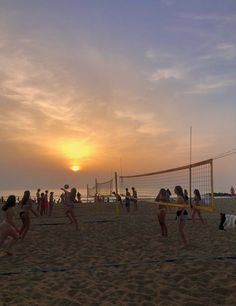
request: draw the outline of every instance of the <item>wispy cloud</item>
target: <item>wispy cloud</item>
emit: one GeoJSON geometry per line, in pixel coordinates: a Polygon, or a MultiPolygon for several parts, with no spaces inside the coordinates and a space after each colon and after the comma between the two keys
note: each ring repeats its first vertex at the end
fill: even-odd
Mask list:
{"type": "Polygon", "coordinates": [[[216,61],[225,60],[230,61],[235,59],[236,57],[236,46],[234,43],[230,42],[223,42],[225,43],[218,44],[214,47],[210,46],[207,51],[204,52],[206,53],[199,57],[199,60],[201,60],[205,61],[206,64],[208,60],[209,61],[216,61]]]}
{"type": "Polygon", "coordinates": [[[116,109],[115,114],[117,118],[126,119],[137,123],[136,131],[139,133],[150,135],[154,136],[164,134],[162,133],[167,133],[171,129],[161,126],[161,120],[157,121],[154,114],[152,113],[140,113],[131,109],[129,110],[126,109],[126,111],[121,111],[117,110],[116,109]]]}
{"type": "Polygon", "coordinates": [[[161,1],[165,6],[169,7],[175,4],[175,1],[173,0],[161,0],[161,1]]]}
{"type": "Polygon", "coordinates": [[[181,73],[178,69],[172,68],[168,68],[164,69],[158,69],[153,73],[149,76],[149,80],[152,81],[158,81],[163,80],[174,79],[178,80],[182,78],[183,76],[182,71],[181,73]]]}
{"type": "Polygon", "coordinates": [[[226,79],[213,78],[209,78],[211,79],[206,79],[205,82],[201,82],[193,84],[192,88],[190,87],[189,86],[189,90],[184,91],[183,93],[188,94],[207,94],[214,93],[218,91],[227,89],[229,87],[235,87],[236,85],[236,79],[230,79],[224,78],[226,79]]]}
{"type": "Polygon", "coordinates": [[[179,13],[178,16],[187,19],[203,21],[210,21],[217,22],[215,21],[222,22],[231,22],[235,23],[236,18],[236,14],[234,13],[230,14],[218,13],[209,13],[211,14],[204,13],[200,14],[188,13],[179,13]]]}

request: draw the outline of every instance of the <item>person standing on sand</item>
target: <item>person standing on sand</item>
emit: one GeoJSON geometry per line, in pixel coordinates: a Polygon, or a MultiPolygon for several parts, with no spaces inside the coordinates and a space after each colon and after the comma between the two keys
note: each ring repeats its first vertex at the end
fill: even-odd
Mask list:
{"type": "Polygon", "coordinates": [[[116,201],[119,203],[120,203],[121,208],[123,209],[123,206],[122,199],[119,193],[113,192],[111,193],[116,197],[116,201]]]}
{"type": "Polygon", "coordinates": [[[64,191],[65,192],[61,194],[61,202],[63,205],[65,210],[65,214],[68,219],[70,220],[70,224],[74,223],[73,222],[71,215],[69,214],[68,205],[67,205],[69,202],[69,186],[70,185],[66,184],[63,186],[65,187],[60,189],[64,191]]]}
{"type": "Polygon", "coordinates": [[[139,209],[137,207],[138,198],[137,197],[137,192],[135,188],[135,187],[130,188],[132,189],[132,195],[131,199],[134,205],[134,210],[135,210],[139,209]]]}
{"type": "MultiPolygon", "coordinates": [[[[178,228],[179,232],[184,245],[187,245],[186,235],[185,234],[184,229],[186,221],[187,221],[188,215],[187,211],[183,208],[179,208],[177,211],[176,216],[177,214],[178,228]]],[[[174,190],[177,196],[176,200],[176,204],[186,204],[184,197],[184,195],[183,190],[181,186],[176,186],[174,190]]]]}
{"type": "Polygon", "coordinates": [[[37,190],[36,194],[37,206],[37,211],[41,210],[40,209],[40,191],[42,190],[38,189],[37,190]]]}
{"type": "MultiPolygon", "coordinates": [[[[165,222],[166,212],[167,209],[165,205],[161,204],[158,205],[158,210],[157,214],[159,223],[161,228],[162,236],[168,236],[168,234],[167,227],[165,222]]],[[[160,202],[163,203],[167,202],[167,197],[166,190],[163,188],[161,188],[155,200],[156,202],[160,202]]]]}
{"type": "Polygon", "coordinates": [[[43,191],[40,196],[40,214],[41,216],[45,214],[46,210],[45,194],[43,191]]]}
{"type": "Polygon", "coordinates": [[[194,192],[193,205],[194,203],[193,207],[192,216],[193,223],[195,222],[194,218],[196,213],[199,217],[203,225],[204,223],[204,221],[202,216],[201,213],[200,209],[197,208],[197,206],[199,206],[201,201],[201,197],[200,193],[198,189],[195,189],[194,192]]]}
{"type": "Polygon", "coordinates": [[[46,190],[45,193],[44,203],[45,207],[45,214],[49,213],[48,212],[49,201],[48,200],[48,190],[46,190]]]}
{"type": "Polygon", "coordinates": [[[5,204],[3,205],[2,210],[4,214],[4,218],[1,224],[0,225],[0,247],[1,247],[8,236],[12,238],[6,249],[6,254],[10,256],[12,255],[11,250],[12,247],[19,238],[19,232],[17,227],[14,222],[14,214],[13,207],[15,206],[16,202],[16,198],[14,195],[10,195],[7,200],[5,204]]]}
{"type": "Polygon", "coordinates": [[[76,197],[77,197],[77,203],[82,203],[81,196],[81,194],[78,190],[76,197]]]}
{"type": "Polygon", "coordinates": [[[231,186],[230,190],[230,194],[231,196],[235,196],[235,190],[233,186],[231,186]]]}
{"type": "Polygon", "coordinates": [[[54,204],[54,196],[53,198],[54,192],[50,192],[49,199],[49,216],[53,215],[52,214],[52,212],[54,204]]]}
{"type": "Polygon", "coordinates": [[[131,195],[128,189],[129,188],[126,188],[125,201],[124,199],[125,203],[126,209],[129,214],[130,211],[130,201],[131,195]]]}
{"type": "Polygon", "coordinates": [[[65,185],[63,189],[62,187],[61,190],[63,190],[65,194],[65,198],[66,216],[71,220],[71,224],[72,222],[73,224],[74,222],[76,231],[78,231],[78,224],[74,211],[74,205],[76,201],[76,195],[77,191],[76,188],[72,188],[71,191],[68,191],[69,187],[68,185],[65,185]]]}
{"type": "Polygon", "coordinates": [[[188,193],[186,189],[184,189],[184,194],[183,192],[184,196],[185,203],[188,203],[189,198],[188,193]]]}
{"type": "Polygon", "coordinates": [[[21,229],[20,230],[20,235],[23,240],[28,231],[30,227],[30,212],[31,212],[36,216],[38,216],[36,212],[33,210],[32,205],[32,200],[30,196],[30,191],[25,191],[22,199],[21,206],[20,218],[21,218],[23,224],[21,229]]]}

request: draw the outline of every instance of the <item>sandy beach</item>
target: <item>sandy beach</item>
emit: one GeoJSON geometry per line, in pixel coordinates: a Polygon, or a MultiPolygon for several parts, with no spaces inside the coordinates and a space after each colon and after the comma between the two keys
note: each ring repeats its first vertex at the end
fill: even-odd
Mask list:
{"type": "MultiPolygon", "coordinates": [[[[168,237],[162,237],[156,215],[157,207],[151,204],[139,203],[139,208],[137,212],[132,212],[128,215],[124,210],[117,218],[114,204],[78,204],[75,210],[80,227],[79,232],[75,232],[74,227],[68,224],[61,207],[56,207],[52,217],[32,217],[32,226],[24,241],[19,241],[14,249],[14,256],[8,257],[2,255],[0,259],[0,306],[19,305],[55,305],[59,306],[74,305],[184,305],[236,305],[236,230],[222,231],[218,229],[220,211],[236,214],[236,199],[217,199],[216,204],[216,209],[214,213],[203,213],[208,223],[203,226],[198,219],[195,224],[191,220],[187,220],[186,229],[189,245],[183,249],[177,230],[177,226],[175,218],[175,209],[171,209],[167,215],[168,237]]],[[[21,225],[18,218],[16,223],[21,225]]]]}

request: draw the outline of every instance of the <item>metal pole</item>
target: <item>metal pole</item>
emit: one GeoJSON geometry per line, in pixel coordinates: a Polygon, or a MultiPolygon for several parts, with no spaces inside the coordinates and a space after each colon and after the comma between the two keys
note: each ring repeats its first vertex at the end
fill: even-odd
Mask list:
{"type": "Polygon", "coordinates": [[[190,206],[192,206],[192,173],[191,169],[192,157],[192,126],[190,126],[190,158],[189,173],[189,194],[190,206]]]}
{"type": "Polygon", "coordinates": [[[88,202],[88,189],[89,191],[88,183],[87,185],[87,204],[88,202]]]}
{"type": "Polygon", "coordinates": [[[212,160],[210,165],[211,169],[211,206],[213,212],[215,208],[214,197],[214,191],[213,176],[213,160],[212,160]]]}
{"type": "Polygon", "coordinates": [[[115,189],[116,195],[118,192],[118,185],[117,176],[117,172],[115,172],[115,189]]]}
{"type": "Polygon", "coordinates": [[[97,177],[95,180],[95,202],[97,202],[97,177]]]}

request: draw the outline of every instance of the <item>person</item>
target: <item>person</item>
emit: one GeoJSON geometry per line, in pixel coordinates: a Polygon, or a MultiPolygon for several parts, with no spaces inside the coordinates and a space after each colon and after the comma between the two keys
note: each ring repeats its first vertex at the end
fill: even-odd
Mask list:
{"type": "Polygon", "coordinates": [[[130,188],[132,189],[132,194],[131,201],[133,202],[134,206],[134,210],[135,210],[139,209],[137,207],[138,198],[137,200],[137,192],[135,188],[135,187],[130,188]]]}
{"type": "Polygon", "coordinates": [[[24,239],[30,227],[30,212],[31,212],[36,216],[38,216],[36,212],[33,210],[32,205],[32,200],[30,196],[30,191],[26,190],[28,191],[25,191],[21,202],[21,207],[20,218],[23,224],[20,230],[20,235],[22,239],[24,239]]]}
{"type": "Polygon", "coordinates": [[[81,193],[78,191],[76,197],[77,197],[77,201],[78,203],[82,203],[81,197],[81,193]]]}
{"type": "Polygon", "coordinates": [[[118,204],[119,202],[123,210],[123,204],[122,199],[119,193],[118,192],[116,193],[117,192],[112,192],[112,193],[116,198],[116,202],[117,200],[118,204]]]}
{"type": "Polygon", "coordinates": [[[49,216],[53,215],[52,214],[52,212],[54,204],[54,192],[50,192],[49,199],[49,216]]]}
{"type": "Polygon", "coordinates": [[[40,202],[41,198],[40,197],[40,193],[41,189],[37,189],[36,195],[37,205],[37,211],[41,210],[40,209],[40,202]]]}
{"type": "Polygon", "coordinates": [[[73,224],[74,222],[76,231],[78,231],[78,224],[74,211],[74,204],[76,201],[76,195],[77,191],[76,188],[72,188],[71,191],[68,191],[69,187],[69,185],[65,185],[64,188],[60,188],[64,191],[65,195],[65,200],[66,216],[71,220],[71,224],[72,222],[73,224]]]}
{"type": "Polygon", "coordinates": [[[40,196],[40,214],[41,216],[45,214],[46,212],[46,207],[45,194],[43,191],[40,196]]]}
{"type": "Polygon", "coordinates": [[[193,204],[195,205],[193,205],[192,218],[193,222],[195,222],[194,218],[197,213],[199,217],[203,225],[204,223],[204,222],[200,209],[196,206],[199,206],[201,201],[201,197],[200,193],[198,189],[195,189],[194,192],[193,204]]]}
{"type": "Polygon", "coordinates": [[[188,198],[188,193],[186,189],[184,189],[184,197],[185,203],[188,203],[189,197],[188,198]]]}
{"type": "MultiPolygon", "coordinates": [[[[177,214],[178,228],[179,232],[184,245],[188,245],[187,244],[186,236],[184,230],[185,225],[188,215],[187,211],[183,208],[179,208],[177,211],[176,216],[177,214]]],[[[176,203],[178,204],[182,204],[182,205],[186,204],[186,202],[184,198],[184,195],[183,190],[181,186],[176,186],[174,190],[175,193],[177,197],[176,199],[176,203]]]]}
{"type": "Polygon", "coordinates": [[[10,195],[7,199],[6,203],[3,205],[2,210],[4,214],[4,218],[1,224],[0,225],[0,247],[2,246],[5,241],[5,240],[9,237],[13,238],[7,246],[6,250],[6,254],[10,256],[13,255],[11,251],[11,249],[15,243],[19,238],[19,232],[17,227],[14,221],[14,213],[13,209],[16,204],[16,198],[14,195],[10,195]]]}
{"type": "Polygon", "coordinates": [[[45,209],[45,214],[49,213],[48,212],[49,201],[48,200],[48,192],[50,191],[46,190],[45,193],[44,201],[45,209]]]}
{"type": "Polygon", "coordinates": [[[131,195],[127,187],[126,189],[125,198],[124,202],[125,202],[126,209],[129,214],[130,211],[130,201],[131,195]]]}
{"type": "Polygon", "coordinates": [[[170,202],[172,200],[170,199],[171,193],[169,189],[168,188],[166,191],[166,196],[167,202],[170,202]]]}
{"type": "MultiPolygon", "coordinates": [[[[166,212],[166,206],[162,204],[159,204],[158,207],[158,213],[157,211],[158,219],[159,223],[161,228],[162,236],[168,236],[168,234],[167,227],[165,222],[166,212]]],[[[161,188],[155,200],[157,202],[163,203],[167,202],[168,199],[167,192],[164,188],[161,188]]]]}
{"type": "Polygon", "coordinates": [[[230,191],[230,195],[233,196],[235,195],[235,190],[233,186],[231,186],[230,191]]]}

